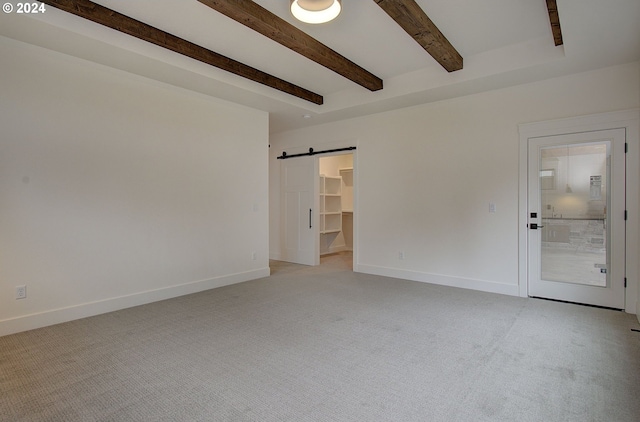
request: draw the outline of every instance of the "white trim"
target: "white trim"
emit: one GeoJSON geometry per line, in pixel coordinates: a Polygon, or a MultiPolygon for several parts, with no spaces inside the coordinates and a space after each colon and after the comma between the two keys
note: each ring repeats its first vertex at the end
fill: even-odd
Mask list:
{"type": "Polygon", "coordinates": [[[358,152],[360,148],[360,144],[359,139],[355,139],[356,150],[353,151],[353,193],[352,226],[352,270],[355,272],[359,262],[358,249],[359,251],[359,235],[360,231],[359,224],[359,209],[360,211],[359,202],[360,183],[359,178],[359,156],[358,152]]]}
{"type": "Polygon", "coordinates": [[[321,257],[322,256],[335,253],[337,253],[351,250],[347,248],[346,244],[343,245],[335,246],[330,247],[326,252],[321,253],[321,257]]]}
{"type": "Polygon", "coordinates": [[[518,278],[519,294],[522,298],[527,296],[527,258],[528,254],[527,245],[527,236],[528,188],[527,184],[528,170],[528,140],[532,138],[603,130],[614,129],[626,129],[626,141],[629,146],[629,152],[627,158],[627,203],[628,217],[626,229],[627,234],[626,255],[626,274],[628,283],[625,295],[625,310],[629,313],[639,313],[638,304],[639,267],[637,258],[640,253],[640,239],[638,233],[638,222],[640,211],[640,193],[637,188],[640,177],[640,109],[632,109],[563,119],[523,124],[519,125],[519,172],[518,251],[519,261],[518,278]]]}
{"type": "MultiPolygon", "coordinates": [[[[353,199],[353,207],[352,212],[353,216],[352,235],[353,243],[351,251],[353,252],[352,265],[353,270],[355,273],[357,266],[358,258],[357,254],[359,234],[359,229],[357,224],[358,218],[358,191],[358,158],[359,138],[354,139],[324,143],[320,143],[323,149],[337,149],[355,145],[356,149],[352,150],[339,151],[315,156],[319,164],[319,158],[325,157],[347,155],[351,154],[353,159],[353,182],[354,186],[353,199]]],[[[348,250],[345,244],[344,251],[348,250]]],[[[320,196],[318,191],[316,196],[320,196]]],[[[331,251],[327,253],[334,253],[331,251]]]]}
{"type": "Polygon", "coordinates": [[[267,277],[271,274],[269,267],[260,269],[211,278],[149,291],[66,307],[8,319],[0,321],[0,336],[7,335],[75,320],[137,306],[216,288],[247,281],[267,277]]]}
{"type": "Polygon", "coordinates": [[[427,283],[487,292],[514,296],[518,296],[518,286],[514,284],[507,284],[490,281],[449,276],[402,269],[363,264],[359,264],[353,271],[363,273],[377,275],[396,278],[427,283]]]}
{"type": "Polygon", "coordinates": [[[640,109],[627,110],[590,115],[546,121],[523,124],[519,124],[519,129],[520,139],[540,137],[603,130],[611,129],[626,128],[635,121],[637,122],[640,109]]]}

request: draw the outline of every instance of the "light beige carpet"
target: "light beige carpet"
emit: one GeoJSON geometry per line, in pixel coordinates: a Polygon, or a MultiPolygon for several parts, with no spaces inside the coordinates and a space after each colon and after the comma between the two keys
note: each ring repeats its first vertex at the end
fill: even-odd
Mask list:
{"type": "Polygon", "coordinates": [[[635,316],[613,311],[547,301],[517,298],[354,273],[334,267],[312,268],[275,263],[271,277],[10,336],[0,338],[0,421],[573,421],[640,421],[640,334],[635,316]]]}

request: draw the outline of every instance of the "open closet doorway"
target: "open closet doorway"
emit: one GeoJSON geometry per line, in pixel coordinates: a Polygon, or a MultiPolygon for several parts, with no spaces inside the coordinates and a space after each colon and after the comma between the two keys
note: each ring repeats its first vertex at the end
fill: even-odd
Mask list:
{"type": "Polygon", "coordinates": [[[320,234],[320,243],[319,247],[320,259],[320,265],[334,267],[342,270],[346,269],[353,270],[354,228],[353,222],[354,200],[354,158],[353,153],[319,157],[319,191],[320,221],[318,226],[320,234]]]}

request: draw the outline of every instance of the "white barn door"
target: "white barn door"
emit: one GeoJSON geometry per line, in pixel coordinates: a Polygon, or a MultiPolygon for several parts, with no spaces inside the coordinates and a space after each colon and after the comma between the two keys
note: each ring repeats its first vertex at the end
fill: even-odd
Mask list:
{"type": "Polygon", "coordinates": [[[281,226],[283,230],[282,260],[289,262],[307,265],[319,265],[319,234],[318,225],[319,221],[318,168],[318,160],[313,156],[282,159],[281,168],[281,226]]]}

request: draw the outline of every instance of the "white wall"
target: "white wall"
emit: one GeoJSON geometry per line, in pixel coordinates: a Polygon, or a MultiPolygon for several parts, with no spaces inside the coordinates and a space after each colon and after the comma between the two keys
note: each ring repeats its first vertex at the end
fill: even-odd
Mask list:
{"type": "Polygon", "coordinates": [[[0,335],[268,275],[268,114],[216,100],[43,49],[0,37],[0,306],[0,335]],[[27,299],[14,300],[15,285],[27,285],[27,299]]]}
{"type": "MultiPolygon", "coordinates": [[[[357,208],[355,218],[356,271],[518,295],[518,177],[519,147],[518,124],[639,107],[640,103],[639,63],[633,63],[420,106],[277,134],[271,137],[270,176],[270,206],[272,215],[278,215],[279,162],[274,158],[286,149],[289,154],[312,147],[318,151],[325,142],[334,147],[357,144],[357,208]],[[489,213],[489,202],[496,203],[497,213],[489,213]],[[401,251],[406,255],[404,260],[398,259],[401,251]]],[[[277,218],[271,217],[270,244],[272,256],[276,256],[280,230],[277,218]]]]}
{"type": "Polygon", "coordinates": [[[349,153],[349,154],[326,156],[319,157],[319,172],[324,175],[331,176],[340,176],[340,169],[353,167],[353,155],[349,153]]]}

